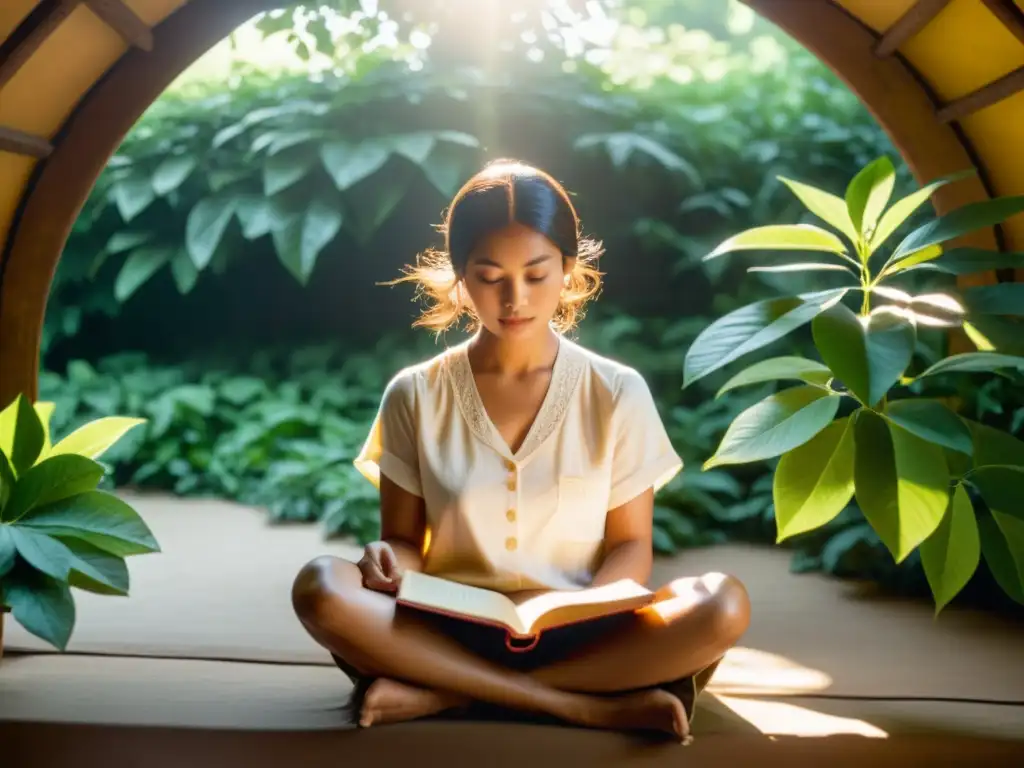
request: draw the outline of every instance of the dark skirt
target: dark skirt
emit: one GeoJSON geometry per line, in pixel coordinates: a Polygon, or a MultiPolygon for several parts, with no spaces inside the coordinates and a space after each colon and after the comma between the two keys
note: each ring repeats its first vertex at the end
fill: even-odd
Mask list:
{"type": "MultiPolygon", "coordinates": [[[[506,668],[522,672],[529,672],[568,658],[593,643],[627,627],[636,620],[631,611],[550,629],[541,633],[535,645],[529,651],[513,651],[507,647],[505,629],[398,606],[396,610],[396,619],[404,615],[426,622],[476,655],[506,668]]],[[[702,689],[717,663],[700,674],[665,683],[657,687],[670,691],[680,699],[691,722],[699,684],[702,689]]],[[[343,708],[353,721],[357,721],[363,698],[374,679],[363,675],[338,656],[333,655],[336,665],[351,678],[355,687],[349,700],[343,708]]],[[[482,704],[470,713],[487,717],[496,708],[482,704]]]]}

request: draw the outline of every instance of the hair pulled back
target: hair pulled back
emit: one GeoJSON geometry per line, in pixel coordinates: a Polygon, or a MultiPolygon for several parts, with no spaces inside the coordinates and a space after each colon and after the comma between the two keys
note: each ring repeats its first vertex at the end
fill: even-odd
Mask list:
{"type": "Polygon", "coordinates": [[[429,249],[418,255],[416,264],[405,269],[404,276],[394,282],[416,282],[418,296],[427,300],[427,306],[413,325],[442,333],[468,317],[471,326],[478,324],[462,280],[470,256],[479,243],[489,236],[517,223],[544,235],[560,250],[564,263],[571,261],[572,266],[553,320],[554,327],[561,332],[571,330],[582,317],[584,305],[601,290],[601,274],[594,265],[604,250],[600,243],[582,236],[579,218],[566,190],[546,172],[513,160],[501,159],[490,163],[465,183],[452,200],[438,229],[444,236],[444,250],[429,249]]]}

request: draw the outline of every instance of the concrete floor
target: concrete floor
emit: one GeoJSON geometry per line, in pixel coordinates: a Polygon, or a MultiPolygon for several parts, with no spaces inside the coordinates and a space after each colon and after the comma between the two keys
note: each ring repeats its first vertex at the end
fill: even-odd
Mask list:
{"type": "Polygon", "coordinates": [[[324,542],[315,526],[270,527],[261,512],[225,502],[132,496],[163,547],[160,554],[131,559],[132,594],[124,599],[77,592],[78,620],[68,654],[56,654],[8,619],[5,656],[0,665],[0,757],[4,767],[62,765],[74,743],[76,766],[103,759],[105,745],[115,739],[124,765],[226,765],[270,765],[273,754],[301,754],[314,765],[343,749],[344,762],[415,760],[441,761],[455,747],[464,755],[494,751],[495,765],[587,759],[593,765],[666,765],[685,758],[692,765],[730,765],[737,761],[816,765],[881,763],[1006,765],[1010,756],[1024,757],[1024,703],[1024,678],[1024,626],[965,609],[945,611],[936,622],[928,604],[866,598],[857,584],[788,572],[788,554],[772,548],[729,546],[686,552],[657,563],[654,581],[715,570],[733,573],[747,584],[755,609],[751,629],[721,667],[698,711],[695,746],[656,745],[635,737],[540,725],[432,721],[352,732],[336,712],[350,685],[293,619],[289,602],[290,579],[302,564],[323,551],[351,558],[360,550],[346,542],[324,542]],[[161,743],[181,762],[154,762],[144,745],[161,743]]]}

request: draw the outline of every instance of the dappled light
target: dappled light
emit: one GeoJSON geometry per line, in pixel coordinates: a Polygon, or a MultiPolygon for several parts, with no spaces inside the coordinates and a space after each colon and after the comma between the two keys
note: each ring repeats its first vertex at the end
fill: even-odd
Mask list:
{"type": "Polygon", "coordinates": [[[889,734],[881,728],[863,720],[832,715],[814,710],[808,707],[779,701],[768,701],[751,698],[742,698],[715,693],[714,697],[742,719],[756,727],[763,734],[775,736],[822,737],[842,735],[856,735],[872,738],[888,738],[889,734]]]}
{"type": "Polygon", "coordinates": [[[781,695],[805,694],[826,691],[832,684],[832,678],[824,672],[804,666],[794,660],[781,655],[741,646],[730,649],[709,685],[709,690],[724,694],[781,695]]]}

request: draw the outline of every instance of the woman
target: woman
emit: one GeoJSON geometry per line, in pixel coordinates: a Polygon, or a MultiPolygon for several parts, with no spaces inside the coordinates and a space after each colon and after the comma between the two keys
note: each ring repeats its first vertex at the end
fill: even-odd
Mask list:
{"type": "Polygon", "coordinates": [[[722,656],[746,632],[750,608],[745,588],[734,578],[717,573],[671,581],[657,589],[655,605],[635,612],[545,632],[532,652],[507,651],[502,631],[397,607],[393,598],[405,571],[416,570],[512,594],[604,584],[628,577],[645,584],[651,575],[653,496],[681,468],[644,379],[633,370],[592,353],[563,337],[600,287],[599,244],[581,237],[577,215],[565,190],[546,172],[501,160],[485,168],[459,191],[446,214],[444,252],[426,252],[406,275],[433,303],[416,324],[441,332],[468,315],[477,332],[471,339],[397,375],[389,384],[356,467],[380,488],[381,540],[368,545],[359,564],[321,556],[303,568],[294,583],[293,602],[301,623],[357,683],[351,706],[362,727],[410,719],[480,703],[545,715],[588,727],[660,730],[688,742],[693,700],[722,656]]]}

